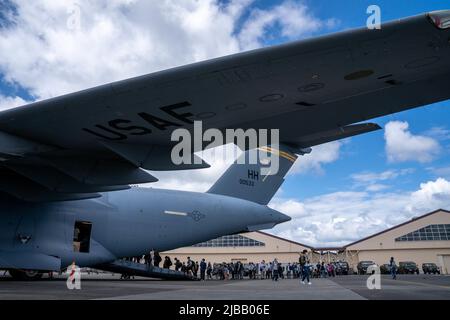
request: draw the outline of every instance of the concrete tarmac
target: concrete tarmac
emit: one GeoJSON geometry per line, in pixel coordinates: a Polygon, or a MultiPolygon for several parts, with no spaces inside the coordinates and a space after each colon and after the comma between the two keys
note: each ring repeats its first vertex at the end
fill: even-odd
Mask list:
{"type": "Polygon", "coordinates": [[[120,275],[102,274],[82,274],[81,290],[67,290],[65,278],[61,277],[52,280],[44,279],[37,281],[14,281],[7,276],[0,276],[0,300],[59,299],[67,300],[102,299],[127,300],[228,300],[328,300],[403,299],[414,300],[419,299],[450,300],[450,276],[418,275],[399,275],[398,280],[391,280],[389,276],[381,276],[381,290],[369,290],[366,285],[368,276],[360,276],[354,275],[320,279],[312,279],[312,285],[302,285],[298,279],[287,279],[276,282],[269,280],[232,280],[226,281],[214,280],[202,282],[198,281],[165,281],[141,278],[137,278],[133,280],[120,280],[120,275]]]}

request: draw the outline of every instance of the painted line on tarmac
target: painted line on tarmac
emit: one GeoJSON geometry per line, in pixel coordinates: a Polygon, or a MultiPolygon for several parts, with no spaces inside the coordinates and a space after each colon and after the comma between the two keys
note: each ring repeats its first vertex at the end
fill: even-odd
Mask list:
{"type": "Polygon", "coordinates": [[[450,290],[450,286],[434,285],[434,284],[418,282],[401,280],[385,279],[381,280],[384,281],[389,281],[392,283],[401,283],[413,285],[417,285],[429,287],[436,288],[440,288],[448,290],[450,290]]]}

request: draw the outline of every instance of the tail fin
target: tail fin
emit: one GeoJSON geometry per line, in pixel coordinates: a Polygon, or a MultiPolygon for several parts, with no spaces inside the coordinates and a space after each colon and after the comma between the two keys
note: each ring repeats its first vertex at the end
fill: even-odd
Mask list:
{"type": "Polygon", "coordinates": [[[258,203],[263,205],[267,205],[278,190],[284,181],[285,176],[298,157],[286,147],[282,146],[279,149],[274,147],[268,147],[258,148],[262,153],[251,150],[245,151],[229,168],[210,189],[208,193],[218,194],[247,200],[258,203]],[[267,162],[264,160],[271,159],[273,162],[274,157],[277,157],[278,168],[277,172],[268,172],[268,166],[261,164],[267,162]],[[249,162],[249,160],[256,156],[257,161],[249,162]],[[261,155],[265,153],[270,154],[268,158],[261,155]]]}

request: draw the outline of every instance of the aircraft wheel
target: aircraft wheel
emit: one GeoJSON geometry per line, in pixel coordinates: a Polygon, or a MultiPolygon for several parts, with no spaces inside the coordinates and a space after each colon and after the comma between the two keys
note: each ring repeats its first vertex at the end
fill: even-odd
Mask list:
{"type": "Polygon", "coordinates": [[[10,272],[9,273],[13,279],[21,281],[37,280],[43,277],[43,273],[33,270],[22,270],[12,269],[8,271],[10,272]]]}

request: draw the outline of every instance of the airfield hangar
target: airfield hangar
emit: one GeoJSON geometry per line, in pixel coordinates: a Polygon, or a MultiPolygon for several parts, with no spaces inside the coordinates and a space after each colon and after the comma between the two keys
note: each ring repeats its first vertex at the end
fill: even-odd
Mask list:
{"type": "Polygon", "coordinates": [[[361,261],[373,261],[379,265],[388,263],[390,257],[394,257],[397,263],[404,261],[413,261],[419,266],[420,272],[423,263],[435,263],[440,269],[443,274],[450,274],[450,211],[440,209],[415,218],[399,225],[341,247],[317,248],[262,232],[253,232],[226,236],[192,246],[161,253],[162,256],[176,257],[182,261],[186,261],[188,257],[198,262],[203,258],[212,263],[232,262],[239,261],[245,263],[266,261],[271,261],[276,257],[281,263],[298,262],[299,253],[306,249],[313,263],[322,262],[330,262],[343,260],[348,262],[351,268],[356,271],[357,264],[361,261]]]}

